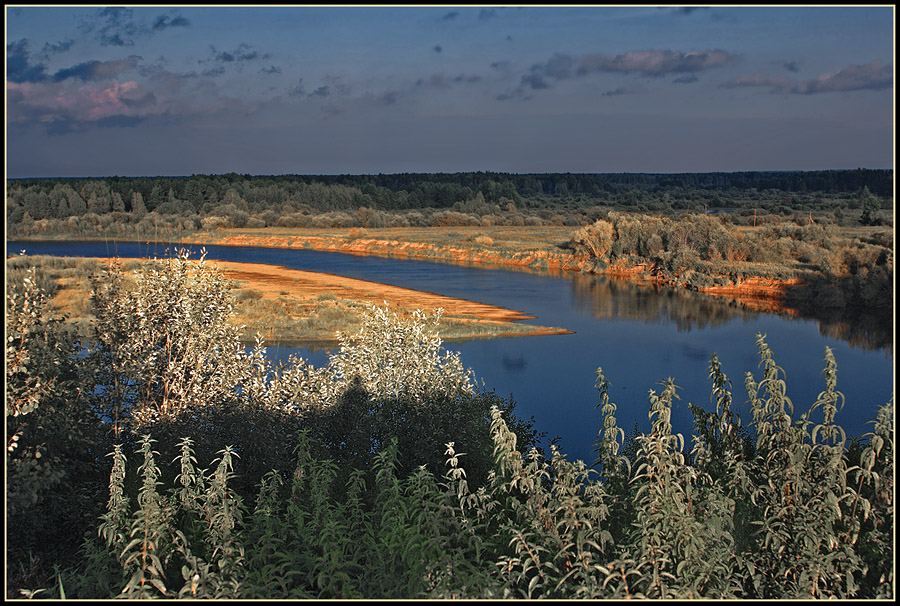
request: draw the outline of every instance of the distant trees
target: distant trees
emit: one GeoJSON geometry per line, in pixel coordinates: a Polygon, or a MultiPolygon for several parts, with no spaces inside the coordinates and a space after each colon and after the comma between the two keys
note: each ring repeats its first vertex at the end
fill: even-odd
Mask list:
{"type": "MultiPolygon", "coordinates": [[[[247,175],[194,175],[190,177],[156,177],[89,179],[42,179],[10,180],[7,193],[8,218],[17,225],[27,212],[31,220],[77,218],[88,212],[99,215],[126,210],[137,216],[154,211],[163,215],[221,216],[217,206],[230,206],[253,217],[268,211],[286,215],[303,206],[318,214],[336,211],[352,212],[363,207],[396,215],[414,210],[434,212],[450,211],[492,218],[507,212],[509,224],[548,224],[551,217],[541,217],[540,210],[550,210],[563,215],[564,224],[581,225],[592,222],[582,216],[594,207],[614,207],[620,210],[667,212],[675,210],[730,209],[751,208],[768,212],[828,211],[852,204],[864,188],[878,199],[892,197],[893,171],[824,171],[803,173],[725,173],[669,175],[626,174],[550,174],[528,175],[485,173],[255,177],[247,175]],[[138,194],[142,204],[134,203],[138,194]]],[[[873,220],[874,206],[864,220],[873,220]]]]}

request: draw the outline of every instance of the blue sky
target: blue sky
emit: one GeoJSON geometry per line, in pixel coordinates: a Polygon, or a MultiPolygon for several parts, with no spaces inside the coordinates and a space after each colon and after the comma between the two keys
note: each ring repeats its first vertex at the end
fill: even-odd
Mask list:
{"type": "Polygon", "coordinates": [[[486,171],[513,172],[684,172],[892,168],[894,141],[894,7],[757,7],[449,6],[409,7],[44,7],[6,6],[7,177],[136,176],[243,173],[260,175],[486,171]]]}

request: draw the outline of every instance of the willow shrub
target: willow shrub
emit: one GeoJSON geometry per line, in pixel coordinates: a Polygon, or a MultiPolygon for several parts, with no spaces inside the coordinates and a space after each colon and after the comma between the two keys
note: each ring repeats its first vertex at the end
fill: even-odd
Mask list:
{"type": "Polygon", "coordinates": [[[548,460],[533,448],[524,457],[498,406],[491,409],[492,464],[484,482],[470,485],[463,453],[450,441],[445,447],[447,471],[440,477],[423,467],[399,474],[397,438],[376,453],[369,466],[341,475],[335,461],[321,457],[306,432],[300,433],[293,470],[266,473],[250,506],[230,491],[232,448],[226,448],[206,472],[198,472],[190,441],[181,442],[180,473],[169,489],[162,492],[149,435],[140,440],[137,501],[124,495],[125,457],[120,448],[115,450],[108,508],[82,567],[60,577],[68,595],[108,587],[90,597],[388,598],[763,598],[893,598],[893,403],[881,407],[872,432],[850,449],[835,418],[844,400],[836,385],[836,361],[826,348],[825,388],[807,411],[796,418],[783,375],[762,335],[757,336],[763,378],[747,374],[745,381],[753,419],[746,430],[731,409],[730,383],[713,355],[709,367],[716,410],[700,415],[691,448],[672,429],[669,415],[678,389],[672,378],[650,393],[651,433],[635,437],[634,460],[628,460],[602,370],[597,370],[603,426],[597,440],[598,462],[593,468],[569,460],[553,445],[548,460]]]}

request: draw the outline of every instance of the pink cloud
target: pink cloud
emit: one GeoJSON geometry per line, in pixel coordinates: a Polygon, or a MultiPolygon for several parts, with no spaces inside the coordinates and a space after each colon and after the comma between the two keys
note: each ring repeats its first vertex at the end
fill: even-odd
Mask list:
{"type": "Polygon", "coordinates": [[[722,85],[727,88],[748,87],[769,87],[772,93],[781,94],[794,94],[807,95],[830,92],[843,92],[863,90],[879,90],[893,87],[893,72],[891,66],[886,66],[880,61],[874,61],[864,65],[850,65],[833,74],[829,73],[823,74],[813,79],[802,81],[795,80],[782,75],[771,77],[759,74],[740,76],[732,79],[722,85]]]}
{"type": "Polygon", "coordinates": [[[132,115],[132,110],[123,101],[122,96],[138,88],[137,82],[129,81],[121,84],[116,83],[109,87],[98,90],[87,89],[83,91],[84,96],[93,102],[94,106],[88,112],[88,117],[92,120],[102,118],[111,115],[132,115]]]}

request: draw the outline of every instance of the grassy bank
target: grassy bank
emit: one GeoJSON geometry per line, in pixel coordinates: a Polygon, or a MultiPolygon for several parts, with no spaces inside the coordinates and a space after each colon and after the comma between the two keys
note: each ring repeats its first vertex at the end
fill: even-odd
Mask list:
{"type": "MultiPolygon", "coordinates": [[[[566,334],[567,330],[517,323],[530,316],[502,308],[406,289],[326,274],[296,271],[281,267],[216,261],[216,265],[230,281],[236,311],[231,322],[243,327],[242,340],[253,343],[258,333],[269,343],[292,344],[311,342],[337,342],[337,332],[354,333],[361,327],[362,316],[368,304],[380,305],[386,301],[398,315],[409,316],[418,307],[431,314],[438,308],[445,310],[436,328],[442,339],[449,340],[543,334],[566,334]]],[[[82,338],[90,338],[93,317],[90,303],[91,275],[99,272],[106,262],[101,259],[34,255],[7,259],[7,270],[11,280],[31,266],[37,266],[40,285],[52,295],[51,306],[67,317],[66,324],[82,338]]],[[[131,276],[143,261],[125,260],[122,266],[131,276]]]]}

